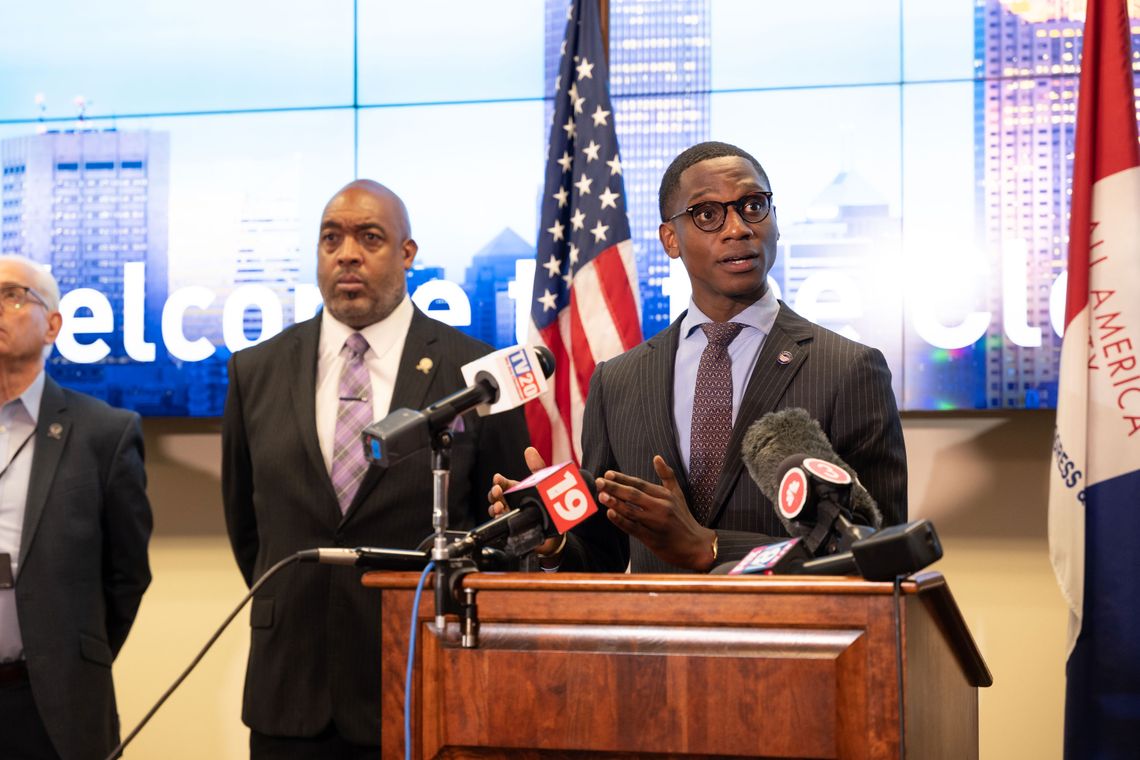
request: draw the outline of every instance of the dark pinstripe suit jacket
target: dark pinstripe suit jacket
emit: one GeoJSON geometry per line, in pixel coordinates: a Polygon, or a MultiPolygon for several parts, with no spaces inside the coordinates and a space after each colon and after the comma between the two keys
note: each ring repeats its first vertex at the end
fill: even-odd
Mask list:
{"type": "MultiPolygon", "coordinates": [[[[227,529],[237,561],[248,585],[283,557],[313,547],[368,545],[412,549],[431,532],[432,484],[429,450],[415,454],[387,471],[371,468],[346,514],[342,516],[320,451],[315,422],[315,383],[320,314],[255,347],[235,353],[229,364],[229,390],[223,420],[223,492],[227,529]]],[[[313,736],[334,720],[342,736],[359,745],[380,743],[380,595],[360,586],[360,573],[352,568],[292,564],[266,585],[253,600],[250,619],[252,630],[243,712],[245,724],[263,733],[280,736],[313,736]]],[[[449,494],[449,527],[462,528],[487,520],[486,496],[494,471],[519,475],[527,472],[521,454],[529,441],[521,410],[483,418],[472,413],[465,416],[465,431],[454,436],[449,494]]],[[[400,363],[390,408],[420,408],[465,386],[459,368],[491,348],[415,310],[400,363]],[[432,361],[429,373],[416,368],[424,356],[432,361]]]]}
{"type": "MultiPolygon", "coordinates": [[[[765,340],[741,404],[707,524],[719,533],[719,562],[739,559],[755,546],[786,535],[770,502],[749,477],[740,455],[742,439],[749,426],[763,414],[788,407],[804,407],[818,420],[838,454],[851,466],[882,509],[885,525],[907,520],[906,462],[903,434],[886,362],[880,351],[852,341],[805,320],[782,303],[772,331],[765,340]],[[792,359],[784,365],[776,359],[786,350],[792,359]]],[[[681,317],[655,337],[598,367],[592,377],[583,424],[583,468],[597,474],[612,469],[655,483],[651,457],[659,453],[676,473],[688,498],[689,487],[680,457],[673,419],[673,376],[681,322],[681,317]]],[[[614,527],[601,513],[574,530],[569,539],[562,570],[622,571],[630,561],[632,572],[681,572],[614,527]]]]}

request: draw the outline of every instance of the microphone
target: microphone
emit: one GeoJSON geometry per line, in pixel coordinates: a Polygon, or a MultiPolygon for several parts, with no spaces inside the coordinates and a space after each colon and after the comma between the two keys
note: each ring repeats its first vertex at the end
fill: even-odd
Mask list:
{"type": "Polygon", "coordinates": [[[544,346],[533,347],[515,346],[490,353],[462,367],[464,378],[470,385],[418,411],[404,408],[395,410],[384,418],[365,427],[362,436],[366,459],[373,465],[388,467],[414,453],[430,446],[433,438],[450,427],[456,418],[477,407],[481,415],[492,414],[518,407],[538,396],[547,389],[546,379],[554,373],[554,355],[544,346]]]}
{"type": "Polygon", "coordinates": [[[745,466],[762,493],[775,504],[779,482],[776,478],[776,472],[783,460],[796,453],[825,460],[847,471],[854,481],[852,489],[852,511],[859,522],[877,528],[882,524],[882,516],[874,500],[859,481],[854,470],[831,447],[831,443],[820,425],[805,409],[793,408],[770,412],[752,423],[744,437],[741,448],[745,466]]]}
{"type": "Polygon", "coordinates": [[[542,509],[529,506],[522,509],[513,509],[474,528],[461,538],[455,539],[446,548],[446,557],[452,559],[468,556],[477,550],[506,538],[505,552],[508,556],[519,557],[535,549],[543,540],[547,518],[542,509]]]}
{"type": "Polygon", "coordinates": [[[480,416],[495,414],[518,407],[537,397],[547,390],[547,379],[553,375],[555,368],[554,354],[545,346],[515,346],[493,352],[463,366],[461,370],[465,381],[473,386],[484,380],[496,388],[496,395],[488,397],[476,407],[480,416]]]}
{"type": "MultiPolygon", "coordinates": [[[[790,408],[766,414],[751,425],[742,442],[742,457],[751,477],[765,496],[775,504],[782,475],[780,467],[790,456],[799,454],[822,460],[844,470],[852,479],[850,508],[855,522],[877,528],[882,524],[882,516],[872,497],[860,483],[854,470],[842,460],[834,450],[819,424],[807,411],[801,408],[790,408]]],[[[781,520],[792,535],[789,522],[781,514],[781,520]]]]}
{"type": "Polygon", "coordinates": [[[539,470],[503,493],[506,503],[514,509],[536,506],[549,520],[546,530],[547,537],[565,533],[575,526],[583,522],[598,511],[592,475],[579,469],[571,460],[539,470]]]}
{"type": "Polygon", "coordinates": [[[782,461],[777,471],[780,485],[776,505],[777,513],[791,536],[804,536],[806,548],[813,553],[831,554],[848,550],[852,543],[873,533],[873,527],[854,524],[850,507],[852,494],[853,479],[847,471],[821,459],[795,454],[782,461]]]}
{"type": "Polygon", "coordinates": [[[755,547],[741,561],[724,563],[711,570],[710,574],[738,575],[743,574],[789,574],[799,567],[811,557],[799,537],[787,540],[755,547]]]}
{"type": "Polygon", "coordinates": [[[725,563],[716,567],[710,574],[817,575],[858,575],[869,581],[891,581],[900,576],[910,575],[934,563],[943,556],[943,550],[933,525],[927,518],[904,524],[891,526],[853,542],[850,550],[822,557],[812,558],[799,537],[757,547],[737,563],[725,563]]]}
{"type": "Polygon", "coordinates": [[[317,562],[325,564],[352,566],[373,569],[400,570],[422,570],[430,560],[430,553],[420,550],[407,550],[370,547],[357,547],[355,548],[321,548],[304,550],[297,553],[297,560],[304,562],[317,562]]]}
{"type": "Polygon", "coordinates": [[[714,568],[709,574],[741,575],[746,574],[777,575],[859,575],[859,570],[850,551],[814,558],[801,537],[759,546],[753,549],[741,561],[724,563],[714,568]]]}
{"type": "Polygon", "coordinates": [[[943,556],[942,546],[932,523],[927,518],[882,529],[871,536],[854,543],[850,549],[860,573],[865,579],[875,581],[893,580],[896,576],[912,574],[932,564],[943,556]]]}

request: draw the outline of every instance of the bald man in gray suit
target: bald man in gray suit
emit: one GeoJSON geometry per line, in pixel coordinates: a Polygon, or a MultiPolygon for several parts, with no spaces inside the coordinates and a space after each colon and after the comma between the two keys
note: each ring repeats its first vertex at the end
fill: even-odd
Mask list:
{"type": "MultiPolygon", "coordinates": [[[[802,406],[818,421],[838,454],[854,469],[883,512],[883,524],[903,523],[907,519],[905,447],[890,374],[882,353],[809,322],[778,301],[765,282],[776,256],[779,235],[769,179],[755,157],[732,145],[708,141],[680,153],[664,174],[660,192],[660,240],[669,256],[683,261],[692,285],[690,308],[666,330],[618,357],[598,365],[591,381],[583,422],[583,468],[598,475],[599,500],[605,509],[569,533],[561,546],[550,543],[541,562],[547,569],[608,571],[659,572],[706,572],[717,564],[742,558],[752,548],[787,536],[773,508],[742,466],[741,443],[749,425],[767,412],[802,406]],[[709,385],[700,368],[712,335],[727,327],[726,360],[712,374],[720,379],[719,411],[711,408],[698,389],[709,385]],[[723,435],[719,438],[707,431],[708,416],[723,416],[723,435]]],[[[526,453],[531,468],[542,463],[533,448],[526,453]]],[[[499,478],[490,496],[494,501],[507,481],[499,478]]]]}

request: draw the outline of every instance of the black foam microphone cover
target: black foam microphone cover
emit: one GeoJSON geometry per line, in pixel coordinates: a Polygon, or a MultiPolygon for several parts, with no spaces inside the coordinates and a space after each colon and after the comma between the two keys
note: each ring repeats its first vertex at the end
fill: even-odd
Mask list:
{"type": "Polygon", "coordinates": [[[855,482],[851,492],[851,508],[856,522],[879,528],[882,523],[882,516],[873,498],[858,482],[857,473],[837,455],[819,423],[803,408],[791,408],[764,415],[750,426],[742,441],[742,458],[750,475],[761,491],[773,504],[777,503],[782,463],[794,454],[821,459],[842,468],[850,474],[855,482]]]}

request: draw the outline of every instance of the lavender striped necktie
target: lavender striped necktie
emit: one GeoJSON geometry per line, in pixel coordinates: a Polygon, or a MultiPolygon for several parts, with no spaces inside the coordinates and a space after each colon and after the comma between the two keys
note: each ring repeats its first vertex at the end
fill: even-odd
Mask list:
{"type": "Polygon", "coordinates": [[[370,345],[360,333],[352,333],[344,343],[350,354],[341,372],[338,389],[339,401],[335,430],[331,478],[342,514],[347,511],[353,500],[368,465],[364,454],[360,431],[372,421],[372,397],[370,377],[362,356],[370,345]]]}
{"type": "Polygon", "coordinates": [[[744,324],[708,322],[700,325],[708,340],[699,363],[694,398],[691,431],[689,476],[692,498],[690,509],[698,522],[704,525],[709,516],[732,431],[733,384],[728,346],[743,328],[744,324]]]}

